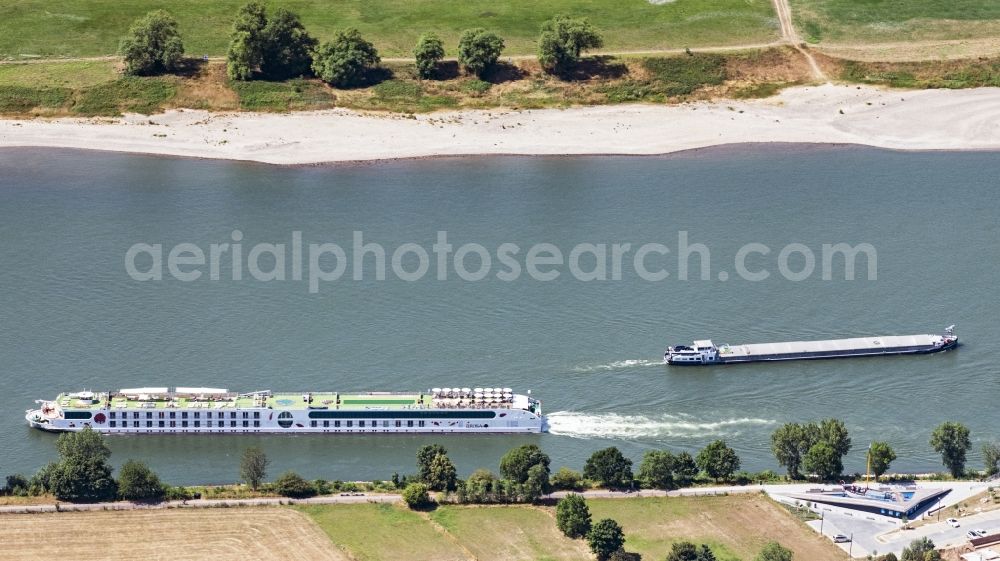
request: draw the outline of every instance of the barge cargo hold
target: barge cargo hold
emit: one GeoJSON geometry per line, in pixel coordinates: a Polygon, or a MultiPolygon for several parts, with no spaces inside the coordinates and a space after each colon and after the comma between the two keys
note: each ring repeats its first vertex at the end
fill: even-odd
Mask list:
{"type": "Polygon", "coordinates": [[[833,340],[783,342],[773,343],[716,346],[711,340],[694,341],[693,346],[678,345],[669,347],[664,355],[664,363],[672,365],[699,365],[853,357],[935,353],[957,347],[958,339],[954,332],[954,326],[949,326],[942,335],[923,334],[919,335],[862,337],[833,340]]]}

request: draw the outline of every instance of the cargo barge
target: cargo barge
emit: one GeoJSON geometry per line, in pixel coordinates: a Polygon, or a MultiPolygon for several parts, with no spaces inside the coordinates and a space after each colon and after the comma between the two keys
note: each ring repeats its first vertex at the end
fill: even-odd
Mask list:
{"type": "Polygon", "coordinates": [[[692,346],[680,345],[668,347],[664,355],[664,363],[671,365],[702,365],[796,360],[935,353],[958,347],[958,340],[952,324],[940,335],[925,334],[917,335],[862,337],[832,340],[802,341],[717,346],[710,340],[696,340],[692,346]]]}

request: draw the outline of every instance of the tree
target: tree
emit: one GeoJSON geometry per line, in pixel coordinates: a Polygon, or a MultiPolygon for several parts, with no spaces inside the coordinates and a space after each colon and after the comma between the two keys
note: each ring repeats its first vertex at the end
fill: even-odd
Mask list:
{"type": "Polygon", "coordinates": [[[120,467],[118,479],[118,494],[121,499],[129,501],[158,501],[164,498],[165,489],[159,478],[145,463],[134,460],[128,460],[120,467]]]}
{"type": "Polygon", "coordinates": [[[638,471],[638,478],[643,487],[657,489],[671,489],[675,487],[673,474],[675,457],[670,452],[653,450],[645,453],[638,471]]]}
{"type": "Polygon", "coordinates": [[[624,457],[620,450],[614,446],[594,452],[586,462],[584,470],[584,477],[597,481],[603,485],[610,488],[620,487],[626,484],[630,484],[633,478],[631,469],[633,461],[624,457]]]}
{"type": "Polygon", "coordinates": [[[425,481],[430,477],[431,464],[437,455],[447,455],[447,451],[441,444],[430,444],[420,447],[416,454],[418,471],[417,476],[420,480],[425,481]]]}
{"type": "Polygon", "coordinates": [[[698,468],[695,459],[687,452],[681,452],[675,456],[674,467],[674,479],[678,486],[683,487],[691,484],[698,475],[698,468]]]}
{"type": "Polygon", "coordinates": [[[876,441],[871,443],[868,453],[871,468],[876,480],[888,470],[892,462],[897,459],[897,455],[889,444],[883,441],[876,441]]]}
{"type": "Polygon", "coordinates": [[[107,464],[111,453],[102,435],[87,427],[81,431],[64,433],[57,439],[56,444],[61,460],[47,469],[48,488],[58,499],[74,502],[90,502],[113,499],[116,495],[116,485],[111,473],[113,469],[107,464]]]}
{"type": "Polygon", "coordinates": [[[423,480],[431,490],[440,491],[454,491],[456,488],[457,476],[457,472],[454,464],[446,454],[438,454],[431,461],[427,478],[423,480]]]}
{"type": "Polygon", "coordinates": [[[271,487],[274,492],[282,496],[294,498],[304,498],[314,496],[317,492],[316,487],[296,473],[292,471],[286,471],[274,481],[271,487]]]}
{"type": "Polygon", "coordinates": [[[696,558],[696,561],[716,561],[716,558],[710,547],[706,544],[702,544],[699,548],[696,558]]]}
{"type": "Polygon", "coordinates": [[[607,561],[641,561],[642,559],[639,553],[632,552],[628,552],[621,548],[620,550],[613,552],[607,561]]]}
{"type": "Polygon", "coordinates": [[[765,544],[765,545],[755,558],[755,561],[792,561],[793,557],[792,551],[784,547],[777,542],[772,541],[765,544]]]}
{"type": "Polygon", "coordinates": [[[843,470],[842,462],[833,447],[823,440],[813,445],[807,453],[804,459],[804,466],[807,471],[817,474],[822,480],[831,480],[840,474],[843,470]]]}
{"type": "Polygon", "coordinates": [[[941,558],[940,554],[936,551],[936,547],[933,541],[926,537],[922,537],[911,542],[909,546],[904,548],[900,557],[900,561],[939,561],[941,558]]]}
{"type": "Polygon", "coordinates": [[[841,459],[847,455],[851,448],[852,444],[846,426],[843,421],[831,418],[820,422],[818,430],[818,441],[823,441],[830,445],[841,459]]]}
{"type": "Polygon", "coordinates": [[[803,457],[811,446],[809,432],[806,427],[797,423],[786,423],[771,434],[771,449],[779,464],[787,469],[788,475],[792,480],[801,478],[800,469],[802,465],[803,457]]]}
{"type": "Polygon", "coordinates": [[[503,40],[494,33],[481,28],[465,30],[461,35],[458,50],[458,60],[468,73],[481,77],[490,68],[496,63],[505,45],[503,40]]]}
{"type": "Polygon", "coordinates": [[[890,552],[880,556],[876,558],[876,561],[899,561],[897,557],[894,553],[890,552]]]}
{"type": "Polygon", "coordinates": [[[305,75],[311,73],[312,52],[319,42],[308,34],[300,20],[298,15],[283,8],[278,8],[273,15],[267,19],[267,23],[262,32],[260,72],[269,79],[285,79],[305,75]]]}
{"type": "Polygon", "coordinates": [[[1000,446],[995,442],[988,442],[983,444],[982,449],[982,454],[984,462],[986,474],[988,476],[996,475],[1000,470],[1000,446]]]}
{"type": "Polygon", "coordinates": [[[720,440],[716,440],[700,451],[696,459],[697,466],[715,480],[728,479],[740,468],[740,460],[736,453],[732,448],[728,447],[724,441],[720,440]]]}
{"type": "Polygon", "coordinates": [[[952,476],[956,478],[960,477],[964,472],[967,451],[971,448],[971,442],[969,436],[969,429],[961,423],[953,422],[944,422],[933,431],[930,443],[934,450],[942,455],[943,464],[948,468],[952,476]]]}
{"type": "Polygon", "coordinates": [[[523,486],[524,501],[534,502],[550,491],[549,476],[546,465],[536,464],[529,469],[528,476],[523,486]]]}
{"type": "Polygon", "coordinates": [[[615,552],[622,549],[624,542],[624,534],[620,525],[615,521],[611,519],[602,519],[595,523],[587,534],[587,541],[590,548],[599,561],[605,561],[615,552]]]}
{"type": "Polygon", "coordinates": [[[555,489],[560,490],[566,490],[577,491],[583,488],[582,480],[583,478],[581,473],[564,466],[560,468],[557,472],[550,477],[551,486],[555,489]]]}
{"type": "Polygon", "coordinates": [[[325,43],[315,52],[312,69],[320,79],[336,87],[345,88],[359,85],[364,82],[368,74],[381,60],[373,44],[365,40],[357,29],[353,28],[337,32],[332,41],[325,43]]]}
{"type": "Polygon", "coordinates": [[[599,32],[591,25],[587,19],[579,19],[558,15],[542,24],[539,40],[538,61],[547,72],[563,72],[579,61],[581,50],[589,48],[598,48],[603,46],[603,40],[599,32]]]}
{"type": "Polygon", "coordinates": [[[578,538],[586,536],[591,528],[591,516],[589,508],[581,495],[571,493],[558,501],[556,509],[556,520],[558,529],[566,536],[572,538],[578,538]]]}
{"type": "Polygon", "coordinates": [[[234,21],[230,44],[227,53],[227,73],[230,78],[236,80],[249,80],[262,64],[264,47],[264,30],[267,24],[266,8],[259,2],[251,1],[240,8],[234,21]]]}
{"type": "Polygon", "coordinates": [[[546,475],[546,485],[551,459],[536,444],[526,444],[511,449],[500,459],[500,473],[502,477],[521,483],[527,482],[529,470],[536,465],[541,465],[546,475]]]}
{"type": "Polygon", "coordinates": [[[687,541],[682,541],[672,544],[670,553],[666,556],[666,561],[698,561],[698,551],[697,547],[694,543],[687,541]]]}
{"type": "Polygon", "coordinates": [[[421,78],[430,78],[434,76],[438,62],[444,58],[445,54],[443,43],[441,39],[434,33],[426,33],[420,36],[413,52],[418,73],[421,78]]]}
{"type": "Polygon", "coordinates": [[[427,485],[420,483],[411,483],[406,486],[402,493],[402,498],[409,508],[414,509],[420,509],[425,508],[432,504],[427,485]]]}
{"type": "Polygon", "coordinates": [[[119,52],[123,57],[125,64],[125,73],[131,75],[146,75],[175,70],[183,57],[184,49],[178,30],[177,22],[170,14],[162,10],[157,10],[148,13],[135,21],[129,29],[127,35],[120,41],[119,52]]]}
{"type": "Polygon", "coordinates": [[[244,450],[241,460],[240,473],[241,478],[255,491],[259,488],[266,476],[266,471],[270,462],[263,450],[260,447],[254,446],[244,450]]]}

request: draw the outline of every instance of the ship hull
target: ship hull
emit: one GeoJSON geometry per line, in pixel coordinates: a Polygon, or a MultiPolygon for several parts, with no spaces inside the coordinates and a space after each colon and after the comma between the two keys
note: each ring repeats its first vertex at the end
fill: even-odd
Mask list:
{"type": "Polygon", "coordinates": [[[877,348],[871,349],[838,352],[838,351],[803,353],[791,353],[783,355],[769,355],[750,357],[726,358],[720,358],[718,362],[722,364],[757,362],[773,362],[803,360],[820,360],[827,359],[906,355],[915,354],[932,354],[953,349],[958,346],[957,342],[942,346],[932,347],[925,346],[893,349],[881,349],[877,348]]]}

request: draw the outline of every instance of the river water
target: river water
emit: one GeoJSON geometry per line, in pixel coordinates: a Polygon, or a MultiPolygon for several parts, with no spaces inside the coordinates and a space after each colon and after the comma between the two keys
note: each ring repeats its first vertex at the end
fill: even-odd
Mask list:
{"type": "MultiPolygon", "coordinates": [[[[863,451],[872,439],[887,439],[900,454],[894,469],[941,469],[927,441],[933,426],[947,419],[969,424],[976,446],[996,436],[1000,328],[995,283],[1000,246],[1000,155],[993,153],[905,153],[863,148],[791,146],[724,147],[663,157],[461,158],[335,166],[291,167],[85,152],[14,149],[0,152],[0,473],[31,472],[54,457],[53,436],[26,428],[22,411],[60,391],[145,386],[213,386],[241,390],[422,390],[435,386],[509,386],[540,398],[552,428],[543,436],[294,436],[151,436],[110,438],[114,462],[141,458],[175,484],[235,481],[242,448],[259,443],[270,454],[274,473],[289,469],[325,479],[386,478],[394,471],[411,472],[418,446],[441,440],[464,474],[479,466],[495,468],[502,451],[518,443],[537,442],[560,464],[579,469],[591,451],[613,444],[635,459],[654,446],[693,451],[719,437],[738,450],[747,469],[777,468],[769,450],[769,435],[780,423],[834,417],[845,419],[855,443],[846,468],[863,471],[863,451]],[[731,343],[936,332],[953,323],[964,345],[956,351],[926,356],[687,368],[661,366],[663,347],[702,338],[731,343]],[[207,266],[176,266],[179,273],[201,270],[198,280],[182,281],[168,267],[168,252],[179,243],[194,244],[208,256],[211,244],[236,243],[243,246],[239,281],[226,252],[214,276],[207,266]],[[440,268],[433,247],[441,231],[455,248],[478,243],[491,258],[483,280],[462,280],[449,260],[440,268]],[[136,243],[162,246],[161,280],[138,280],[126,270],[127,253],[136,243]],[[529,275],[527,250],[548,243],[567,256],[581,243],[579,267],[543,265],[529,275]],[[596,270],[597,245],[629,244],[617,276],[609,256],[604,280],[580,280],[596,270]],[[871,248],[855,257],[855,280],[847,280],[843,256],[831,258],[825,280],[823,245],[842,243],[871,248]],[[285,280],[259,281],[275,264],[274,252],[261,250],[252,271],[246,256],[260,242],[286,246],[285,280]],[[337,269],[335,251],[310,259],[309,243],[344,248],[347,266],[340,279],[308,281],[312,272],[337,269]],[[354,235],[386,249],[386,279],[377,281],[377,257],[369,252],[355,268],[354,235]],[[516,244],[519,275],[497,258],[502,244],[516,244]],[[293,280],[292,243],[303,240],[302,280],[293,280]],[[751,280],[737,268],[736,256],[750,243],[743,273],[768,272],[766,280],[751,280]],[[429,254],[427,274],[413,281],[422,264],[416,245],[429,254]],[[700,245],[709,253],[707,277],[702,278],[700,245]],[[645,244],[649,248],[638,270],[633,256],[645,244]],[[688,264],[688,280],[681,280],[681,260],[688,264]],[[405,245],[394,268],[391,255],[405,245]],[[669,277],[651,280],[661,268],[669,277]]],[[[156,269],[151,253],[136,251],[135,273],[156,269]]],[[[461,262],[473,274],[487,264],[474,249],[461,262]]]]}

